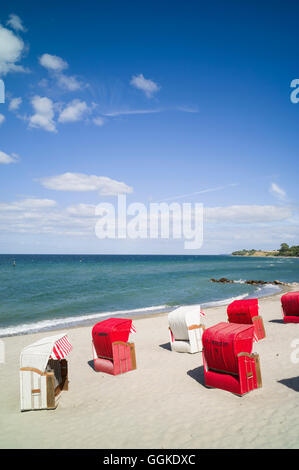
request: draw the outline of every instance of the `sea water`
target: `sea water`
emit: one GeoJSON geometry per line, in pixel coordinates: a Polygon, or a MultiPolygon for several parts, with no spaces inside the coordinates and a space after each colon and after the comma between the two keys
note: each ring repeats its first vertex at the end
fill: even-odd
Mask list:
{"type": "Polygon", "coordinates": [[[169,310],[180,305],[201,304],[203,308],[209,306],[224,305],[237,298],[259,297],[279,291],[279,286],[269,285],[260,287],[244,284],[244,280],[253,279],[271,281],[299,282],[299,258],[261,258],[235,257],[227,255],[209,256],[170,255],[166,256],[154,255],[0,255],[0,336],[5,336],[90,323],[95,323],[110,316],[150,314],[169,310]],[[225,277],[239,282],[232,284],[213,283],[209,279],[225,277]]]}

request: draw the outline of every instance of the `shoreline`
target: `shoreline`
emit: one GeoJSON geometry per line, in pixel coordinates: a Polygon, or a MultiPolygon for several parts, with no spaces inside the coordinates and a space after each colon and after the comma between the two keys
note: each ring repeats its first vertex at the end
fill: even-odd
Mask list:
{"type": "MultiPolygon", "coordinates": [[[[139,313],[132,311],[132,312],[113,314],[113,312],[94,312],[86,315],[87,317],[91,315],[99,318],[96,318],[83,320],[76,324],[75,317],[65,317],[68,318],[74,318],[74,323],[69,325],[63,325],[56,327],[55,326],[42,328],[38,330],[30,330],[14,334],[9,334],[5,336],[0,335],[0,339],[19,337],[31,335],[44,334],[42,333],[53,334],[66,330],[77,329],[94,325],[97,321],[101,321],[101,318],[105,319],[111,316],[115,317],[115,318],[124,316],[131,317],[135,322],[141,319],[154,318],[168,315],[171,310],[176,308],[179,306],[171,306],[167,307],[166,306],[164,311],[159,311],[152,313],[139,313]]],[[[275,298],[282,295],[287,292],[298,289],[299,291],[299,283],[294,282],[288,285],[275,286],[280,289],[274,293],[265,294],[257,298],[260,300],[275,298]]],[[[213,301],[209,302],[213,305],[204,306],[201,308],[208,311],[212,309],[219,309],[228,305],[233,300],[229,299],[224,299],[216,302],[220,302],[220,305],[214,305],[213,301]]],[[[17,327],[17,325],[5,327],[6,328],[12,328],[17,327]]]]}

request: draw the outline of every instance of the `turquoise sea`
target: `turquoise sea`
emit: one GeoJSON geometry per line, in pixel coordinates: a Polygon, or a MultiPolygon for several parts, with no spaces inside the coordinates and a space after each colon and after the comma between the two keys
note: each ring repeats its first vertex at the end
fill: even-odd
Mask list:
{"type": "Polygon", "coordinates": [[[0,255],[0,336],[5,336],[87,323],[94,323],[112,315],[133,315],[168,310],[177,305],[198,304],[204,306],[226,304],[234,299],[267,295],[280,290],[277,286],[268,285],[264,287],[245,285],[242,281],[252,279],[272,281],[277,279],[288,282],[299,282],[299,258],[244,258],[225,255],[209,256],[112,255],[0,255]],[[240,282],[233,284],[217,284],[210,281],[211,277],[215,278],[226,277],[240,282]]]}

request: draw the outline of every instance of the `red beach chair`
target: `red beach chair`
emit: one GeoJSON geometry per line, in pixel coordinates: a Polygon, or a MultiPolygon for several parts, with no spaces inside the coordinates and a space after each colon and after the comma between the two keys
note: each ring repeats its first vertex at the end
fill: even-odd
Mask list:
{"type": "Polygon", "coordinates": [[[296,292],[289,292],[281,296],[281,302],[283,314],[283,321],[286,323],[299,323],[299,293],[298,291],[296,292]]]}
{"type": "Polygon", "coordinates": [[[203,347],[203,360],[205,380],[206,386],[225,390],[241,396],[253,390],[262,386],[259,358],[258,354],[251,354],[253,343],[254,329],[252,325],[245,325],[221,322],[205,330],[202,337],[203,347]]]}
{"type": "Polygon", "coordinates": [[[231,323],[244,324],[250,324],[254,326],[254,340],[258,341],[266,337],[266,335],[262,317],[259,316],[259,312],[258,299],[246,299],[244,300],[236,300],[229,304],[227,308],[228,321],[231,323]]]}
{"type": "Polygon", "coordinates": [[[131,319],[110,318],[96,324],[92,330],[92,344],[94,367],[97,372],[104,372],[112,375],[116,375],[136,369],[135,344],[128,342],[130,332],[134,330],[131,319]]]}

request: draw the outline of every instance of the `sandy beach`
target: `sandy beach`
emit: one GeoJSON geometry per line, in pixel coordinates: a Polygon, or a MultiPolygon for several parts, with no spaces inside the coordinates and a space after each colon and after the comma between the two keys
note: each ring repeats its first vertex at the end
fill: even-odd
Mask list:
{"type": "MultiPolygon", "coordinates": [[[[36,334],[3,338],[6,352],[6,362],[0,365],[0,422],[0,448],[147,448],[299,448],[299,365],[291,362],[292,341],[299,337],[299,324],[283,324],[280,303],[281,294],[259,300],[261,314],[264,320],[267,338],[254,345],[254,351],[260,354],[263,387],[242,397],[217,389],[209,389],[204,386],[204,380],[201,353],[191,355],[171,352],[169,347],[167,314],[144,318],[135,318],[134,322],[137,332],[132,338],[136,346],[137,370],[118,376],[112,376],[94,372],[89,363],[92,359],[91,348],[91,327],[82,327],[65,330],[73,346],[69,359],[69,391],[62,393],[57,410],[19,412],[19,354],[23,347],[52,333],[46,332],[36,334]]],[[[226,306],[206,309],[206,327],[221,321],[226,321],[226,306]]],[[[291,290],[298,290],[298,285],[291,290]]]]}

